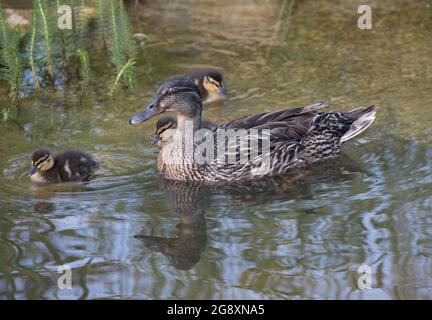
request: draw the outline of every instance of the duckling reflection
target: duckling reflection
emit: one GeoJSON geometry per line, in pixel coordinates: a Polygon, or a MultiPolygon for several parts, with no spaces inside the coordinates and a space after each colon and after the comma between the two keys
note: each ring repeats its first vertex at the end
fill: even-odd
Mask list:
{"type": "Polygon", "coordinates": [[[34,213],[45,214],[54,212],[55,208],[55,204],[51,202],[45,201],[39,201],[35,204],[34,209],[34,213]]]}
{"type": "MultiPolygon", "coordinates": [[[[359,175],[369,174],[346,155],[342,154],[330,167],[316,166],[316,170],[299,170],[288,175],[252,181],[247,183],[213,184],[198,182],[171,180],[161,177],[161,188],[167,192],[167,199],[169,210],[181,217],[181,222],[177,225],[178,236],[171,238],[143,235],[136,235],[147,248],[161,253],[166,256],[174,268],[182,270],[189,270],[199,262],[203,253],[207,246],[207,228],[205,216],[205,211],[210,205],[212,195],[223,195],[228,197],[232,204],[240,203],[242,206],[246,205],[261,204],[271,201],[283,199],[313,199],[316,192],[315,184],[322,183],[342,181],[355,179],[359,175]]],[[[304,213],[317,213],[312,210],[304,210],[304,213]]]]}

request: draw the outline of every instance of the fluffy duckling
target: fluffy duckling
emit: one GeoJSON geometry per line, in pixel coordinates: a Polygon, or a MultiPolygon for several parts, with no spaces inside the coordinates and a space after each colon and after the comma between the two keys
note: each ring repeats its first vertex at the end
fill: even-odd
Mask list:
{"type": "Polygon", "coordinates": [[[67,151],[54,157],[49,150],[43,149],[34,152],[32,158],[32,170],[28,173],[32,181],[40,183],[54,183],[74,181],[88,181],[94,175],[95,171],[99,168],[99,164],[89,155],[80,151],[67,151]]]}
{"type": "Polygon", "coordinates": [[[222,100],[226,99],[227,94],[223,82],[223,75],[219,71],[213,70],[208,70],[206,71],[201,71],[193,73],[190,77],[195,83],[198,86],[201,93],[202,101],[204,103],[208,103],[222,100]]]}
{"type": "MultiPolygon", "coordinates": [[[[172,137],[175,134],[177,126],[177,122],[175,118],[168,116],[166,116],[159,119],[156,124],[155,133],[150,143],[150,144],[155,145],[155,143],[158,147],[162,148],[172,137]]],[[[212,130],[217,127],[215,124],[211,122],[206,120],[202,120],[201,127],[212,130]]]]}

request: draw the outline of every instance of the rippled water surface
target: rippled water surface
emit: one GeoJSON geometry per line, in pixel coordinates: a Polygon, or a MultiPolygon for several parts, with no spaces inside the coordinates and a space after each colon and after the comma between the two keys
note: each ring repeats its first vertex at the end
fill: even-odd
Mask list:
{"type": "MultiPolygon", "coordinates": [[[[72,86],[50,91],[47,95],[25,98],[21,116],[13,123],[0,123],[0,299],[112,298],[153,299],[285,298],[340,299],[419,299],[432,298],[432,41],[432,9],[429,1],[370,1],[373,12],[373,30],[358,30],[357,23],[359,1],[197,1],[148,1],[128,6],[135,32],[147,35],[140,45],[137,95],[121,94],[113,99],[104,98],[104,83],[109,77],[102,68],[107,58],[97,52],[90,93],[81,99],[72,86]],[[205,116],[218,123],[248,114],[313,103],[325,98],[336,111],[371,104],[378,105],[378,120],[360,137],[348,145],[344,156],[336,160],[278,180],[232,186],[216,187],[165,181],[157,173],[155,165],[157,149],[149,145],[155,121],[132,127],[128,125],[129,117],[148,102],[160,82],[170,76],[183,74],[210,67],[224,71],[229,98],[226,102],[205,106],[205,116]],[[91,183],[42,186],[31,184],[26,176],[32,151],[45,146],[56,152],[70,148],[87,150],[101,163],[102,171],[91,183]],[[373,289],[361,291],[357,286],[357,267],[363,264],[371,266],[373,289]],[[65,264],[72,268],[73,290],[58,290],[58,266],[65,264]]],[[[0,103],[6,103],[5,86],[2,82],[0,103]]]]}

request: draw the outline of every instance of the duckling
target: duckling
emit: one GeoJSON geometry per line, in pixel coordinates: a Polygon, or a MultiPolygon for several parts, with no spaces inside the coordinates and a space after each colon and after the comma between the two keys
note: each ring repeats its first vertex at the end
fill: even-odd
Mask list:
{"type": "MultiPolygon", "coordinates": [[[[160,148],[168,142],[172,137],[175,133],[177,125],[177,120],[172,117],[166,116],[161,118],[157,121],[156,126],[155,133],[150,143],[150,144],[155,145],[155,144],[160,148]]],[[[202,128],[211,129],[215,129],[216,125],[209,121],[203,120],[202,123],[202,128]]]]}
{"type": "Polygon", "coordinates": [[[54,157],[50,151],[45,149],[42,149],[35,152],[32,157],[32,166],[31,170],[28,174],[32,181],[40,183],[55,183],[73,181],[88,181],[94,175],[95,171],[99,168],[99,164],[93,160],[91,156],[81,151],[67,151],[54,157]]]}
{"type": "Polygon", "coordinates": [[[255,179],[274,176],[290,172],[293,168],[300,168],[334,158],[339,155],[345,143],[366,130],[376,118],[375,107],[359,108],[346,112],[317,112],[326,105],[323,101],[304,107],[294,108],[248,116],[222,124],[207,133],[206,139],[195,139],[195,134],[201,127],[202,100],[198,86],[187,77],[175,77],[164,82],[157,91],[156,96],[146,108],[132,117],[129,123],[138,124],[164,112],[175,112],[177,117],[177,129],[170,141],[163,146],[158,156],[158,169],[167,179],[191,181],[226,182],[255,179]],[[224,160],[228,154],[228,161],[220,161],[220,154],[203,162],[200,154],[204,149],[202,143],[216,140],[219,134],[226,136],[226,129],[242,129],[250,133],[252,129],[261,130],[261,136],[251,134],[247,135],[249,145],[243,146],[246,150],[237,147],[222,155],[224,160]],[[260,144],[269,146],[260,150],[252,149],[260,144]],[[241,157],[240,150],[243,154],[248,151],[248,158],[241,157]]]}
{"type": "Polygon", "coordinates": [[[209,103],[226,99],[226,95],[227,96],[223,81],[223,76],[221,72],[214,70],[209,70],[205,71],[200,71],[193,73],[190,77],[195,83],[198,86],[201,93],[203,103],[209,103]]]}

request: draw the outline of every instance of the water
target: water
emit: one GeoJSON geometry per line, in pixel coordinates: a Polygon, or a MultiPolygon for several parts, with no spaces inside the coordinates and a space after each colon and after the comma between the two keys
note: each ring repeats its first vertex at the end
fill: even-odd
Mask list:
{"type": "Polygon", "coordinates": [[[105,56],[97,52],[90,93],[81,98],[73,86],[50,90],[47,95],[25,98],[22,113],[16,123],[0,123],[0,204],[0,299],[112,298],[133,299],[305,298],[320,299],[421,299],[432,298],[432,142],[431,138],[432,72],[431,61],[432,9],[429,1],[372,1],[373,30],[359,30],[356,25],[358,1],[345,1],[333,6],[331,1],[190,1],[148,1],[138,7],[128,7],[135,31],[147,35],[140,49],[137,95],[123,93],[114,99],[105,98],[107,74],[105,56]],[[225,103],[206,106],[204,116],[218,123],[248,114],[313,103],[325,98],[336,111],[371,104],[378,105],[378,118],[365,134],[351,142],[340,159],[279,180],[236,186],[214,187],[165,181],[157,173],[155,163],[157,149],[149,145],[155,120],[133,127],[128,125],[128,118],[148,102],[159,84],[169,76],[182,74],[212,66],[224,72],[230,99],[225,103]],[[87,150],[101,163],[102,169],[96,180],[86,184],[40,186],[32,184],[24,174],[29,168],[31,153],[41,147],[47,147],[56,152],[72,148],[87,150]],[[357,267],[368,264],[372,271],[372,290],[360,290],[357,286],[357,267]],[[57,288],[58,266],[65,264],[72,268],[72,291],[57,288]]]}

